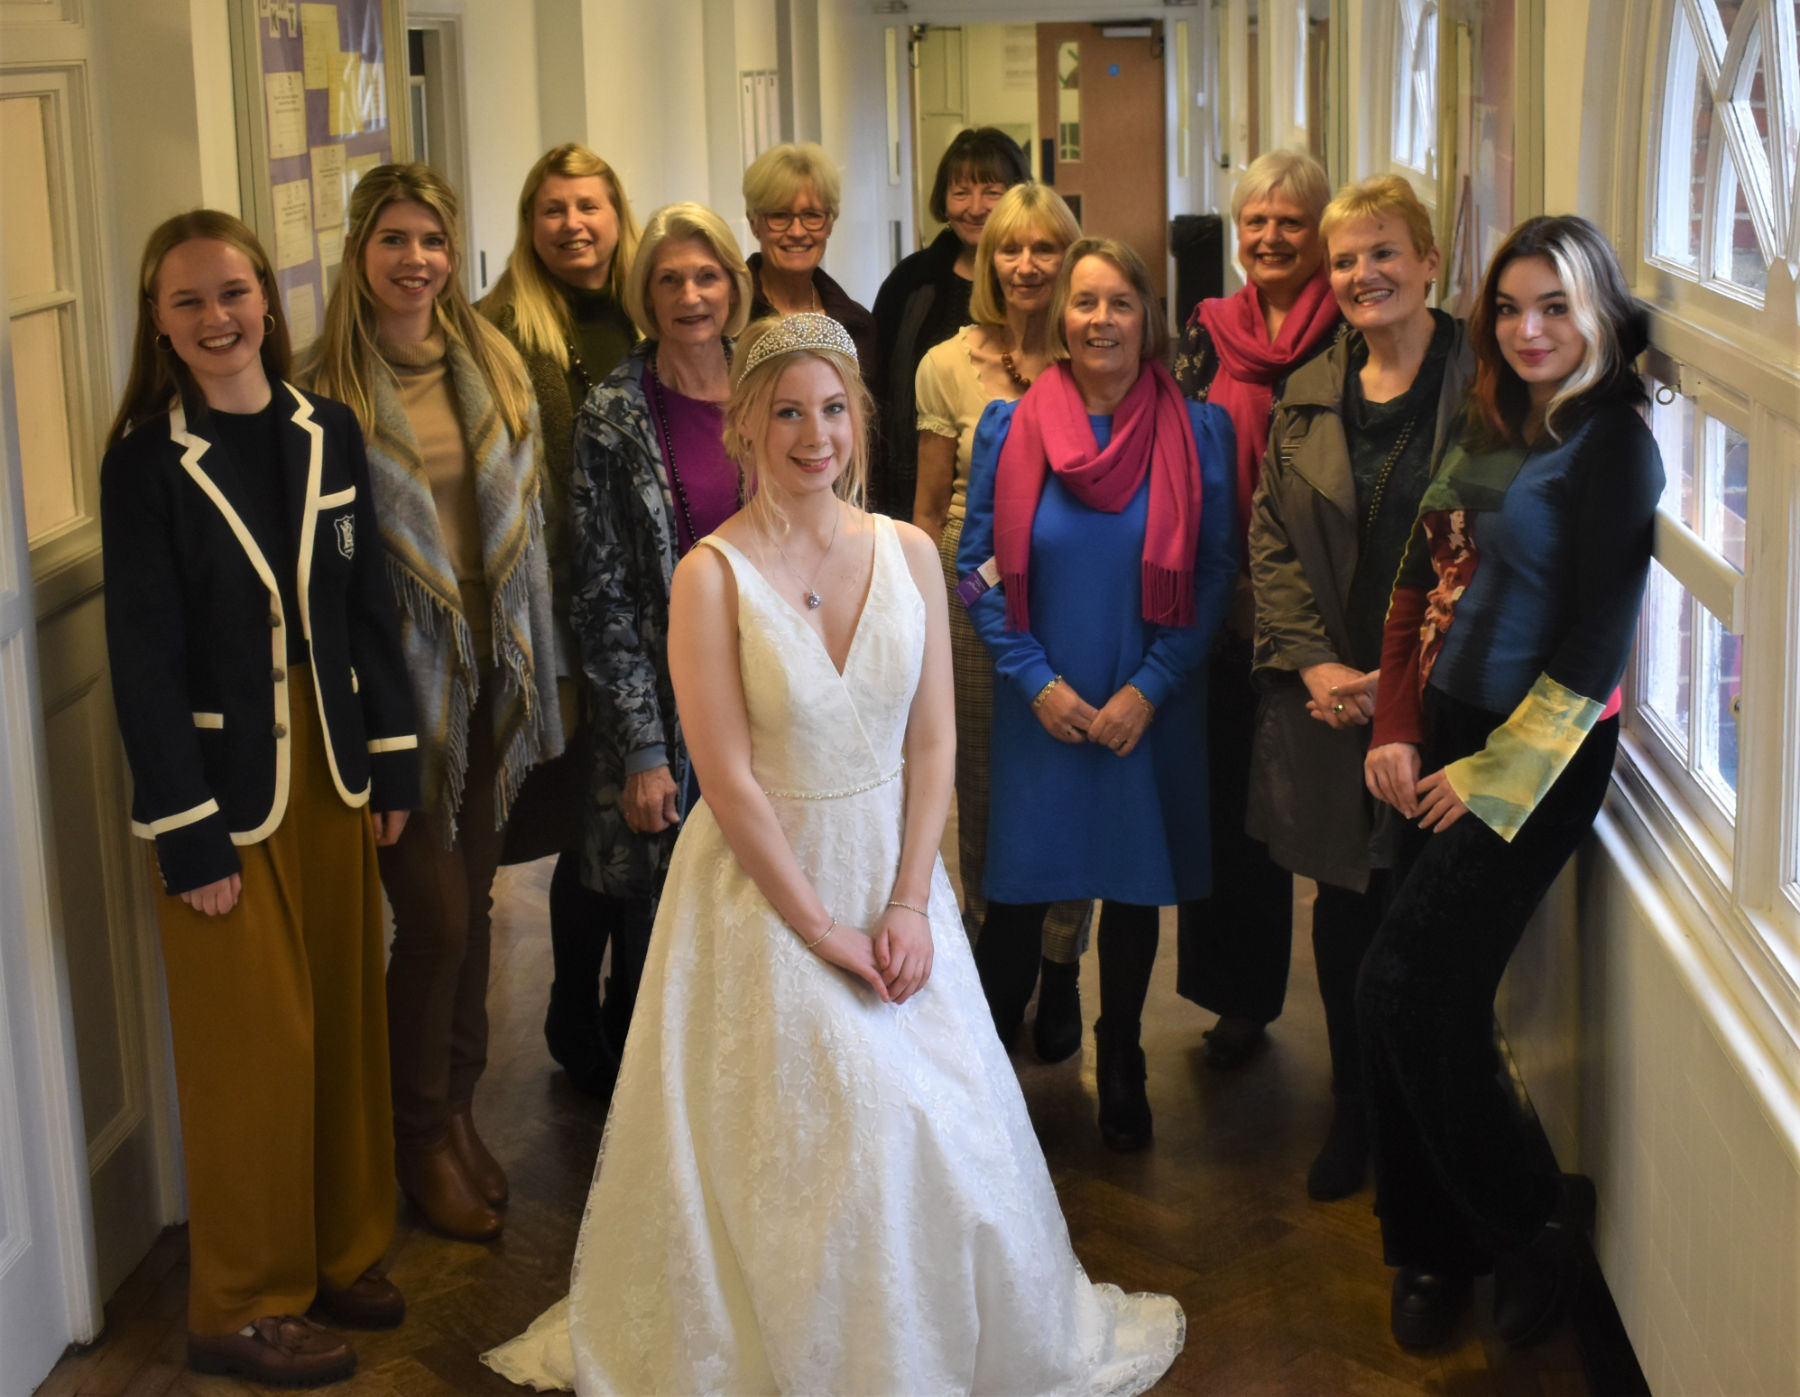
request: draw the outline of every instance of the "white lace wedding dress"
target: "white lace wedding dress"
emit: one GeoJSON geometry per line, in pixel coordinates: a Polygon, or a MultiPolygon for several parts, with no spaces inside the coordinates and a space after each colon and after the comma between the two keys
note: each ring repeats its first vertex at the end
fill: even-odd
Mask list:
{"type": "MultiPolygon", "coordinates": [[[[704,801],[690,813],[674,853],[578,1245],[570,1297],[484,1360],[514,1382],[586,1393],[1131,1394],[1151,1387],[1183,1346],[1186,1320],[1174,1299],[1090,1283],[1077,1260],[1016,1080],[994,1031],[941,861],[929,896],[936,957],[930,982],[904,1006],[890,1006],[803,947],[737,862],[704,801]]],[[[902,846],[903,734],[921,663],[926,615],[891,522],[879,518],[872,584],[841,675],[817,636],[736,548],[712,538],[738,579],[740,659],[757,775],[801,864],[842,924],[873,926],[890,893],[902,846]]]]}

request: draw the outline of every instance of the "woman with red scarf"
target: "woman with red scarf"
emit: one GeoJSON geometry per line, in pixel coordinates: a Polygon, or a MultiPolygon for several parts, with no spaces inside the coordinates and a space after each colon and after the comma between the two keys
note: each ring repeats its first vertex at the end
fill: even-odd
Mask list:
{"type": "Polygon", "coordinates": [[[1223,409],[1186,401],[1163,360],[1168,342],[1158,301],[1138,254],[1116,240],[1083,239],[1067,253],[1049,314],[1055,361],[1018,402],[991,403],[977,428],[958,567],[973,626],[995,657],[985,920],[975,957],[990,1005],[1005,1002],[1036,973],[1046,904],[1066,899],[1104,899],[1098,934],[1102,1002],[1096,1033],[1100,1133],[1112,1149],[1141,1149],[1152,1136],[1139,1027],[1157,945],[1160,906],[1204,896],[1210,884],[1204,687],[1199,674],[1235,575],[1232,429],[1223,409]]]}
{"type": "Polygon", "coordinates": [[[1175,373],[1186,396],[1224,408],[1234,429],[1237,521],[1232,544],[1239,572],[1237,588],[1208,660],[1209,744],[1212,754],[1212,864],[1218,872],[1210,898],[1182,905],[1179,924],[1179,993],[1220,1015],[1207,1037],[1206,1060],[1216,1068],[1237,1067],[1262,1043],[1265,1025],[1280,1015],[1286,992],[1291,940],[1292,878],[1244,828],[1259,694],[1252,680],[1253,607],[1244,543],[1276,396],[1289,375],[1333,342],[1341,321],[1326,271],[1319,222],[1332,192],[1323,167],[1305,153],[1275,150],[1254,160],[1233,194],[1232,213],[1246,285],[1232,296],[1203,301],[1193,312],[1175,359],[1175,373]]]}

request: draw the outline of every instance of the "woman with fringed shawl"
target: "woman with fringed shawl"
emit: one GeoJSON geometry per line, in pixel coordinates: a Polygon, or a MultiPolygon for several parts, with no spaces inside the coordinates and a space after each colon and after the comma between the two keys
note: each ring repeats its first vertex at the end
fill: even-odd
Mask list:
{"type": "Polygon", "coordinates": [[[564,745],[556,678],[569,667],[556,642],[543,525],[537,413],[523,364],[499,331],[475,314],[460,283],[459,203],[444,178],[422,164],[380,166],[362,179],[351,198],[343,263],[309,367],[313,387],[352,406],[367,438],[371,480],[418,716],[423,808],[380,862],[396,925],[387,981],[398,1175],[403,1191],[436,1230],[459,1239],[484,1240],[499,1234],[508,1189],[504,1172],[475,1132],[470,1103],[486,1058],[490,892],[510,807],[530,768],[557,755],[564,745]]]}

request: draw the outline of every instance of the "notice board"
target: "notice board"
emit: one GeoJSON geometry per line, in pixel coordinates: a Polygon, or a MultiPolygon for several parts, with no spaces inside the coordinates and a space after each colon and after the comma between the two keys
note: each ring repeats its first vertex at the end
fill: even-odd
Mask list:
{"type": "Polygon", "coordinates": [[[317,337],[328,295],[342,261],[347,201],[358,179],[376,166],[409,156],[403,102],[392,99],[404,90],[404,29],[399,0],[240,0],[232,16],[240,137],[240,180],[244,211],[272,259],[296,352],[317,337]]]}

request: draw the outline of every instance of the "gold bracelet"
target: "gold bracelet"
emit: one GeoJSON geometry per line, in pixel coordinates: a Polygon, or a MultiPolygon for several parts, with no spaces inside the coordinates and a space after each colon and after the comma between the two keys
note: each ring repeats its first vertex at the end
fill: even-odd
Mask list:
{"type": "Polygon", "coordinates": [[[1034,712],[1038,711],[1050,692],[1062,683],[1062,676],[1058,675],[1041,688],[1031,702],[1031,707],[1034,712]]]}
{"type": "Polygon", "coordinates": [[[1156,711],[1156,706],[1136,684],[1128,682],[1127,686],[1149,709],[1153,716],[1156,711]]]}
{"type": "Polygon", "coordinates": [[[811,942],[803,942],[803,949],[811,950],[819,945],[837,928],[838,924],[834,917],[823,934],[811,942]]]}
{"type": "Polygon", "coordinates": [[[929,921],[929,913],[926,908],[897,899],[890,899],[886,905],[892,907],[898,907],[918,914],[924,917],[929,921]]]}

